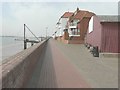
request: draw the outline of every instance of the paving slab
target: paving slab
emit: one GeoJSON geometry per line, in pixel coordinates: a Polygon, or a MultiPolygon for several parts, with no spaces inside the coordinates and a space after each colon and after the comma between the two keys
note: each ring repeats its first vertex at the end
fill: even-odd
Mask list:
{"type": "Polygon", "coordinates": [[[90,53],[85,47],[84,45],[80,44],[65,44],[55,40],[51,39],[50,39],[47,44],[46,47],[42,53],[40,58],[38,62],[31,78],[26,86],[28,88],[117,88],[118,86],[118,59],[116,58],[101,58],[93,57],[90,53]]]}
{"type": "Polygon", "coordinates": [[[55,44],[53,41],[54,40],[50,40],[47,45],[46,48],[43,52],[41,56],[41,57],[38,62],[31,78],[26,86],[28,88],[90,88],[90,86],[86,81],[80,74],[76,68],[71,64],[69,60],[66,59],[60,50],[55,44]]]}
{"type": "Polygon", "coordinates": [[[53,39],[53,42],[55,42],[56,46],[59,47],[59,48],[63,53],[66,58],[71,61],[71,62],[76,68],[83,77],[84,75],[84,77],[91,86],[91,87],[96,88],[118,88],[118,58],[110,58],[98,57],[100,58],[96,57],[93,57],[93,56],[85,46],[81,44],[65,44],[58,41],[54,41],[53,39]]]}

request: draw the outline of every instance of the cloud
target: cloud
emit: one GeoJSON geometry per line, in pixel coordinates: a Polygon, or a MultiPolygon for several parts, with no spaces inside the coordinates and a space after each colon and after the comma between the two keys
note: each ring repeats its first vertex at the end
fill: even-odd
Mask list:
{"type": "Polygon", "coordinates": [[[113,0],[115,1],[111,0],[33,0],[35,1],[31,0],[2,0],[2,2],[119,2],[119,0],[113,0]]]}
{"type": "Polygon", "coordinates": [[[54,26],[55,26],[57,20],[55,19],[54,18],[55,12],[54,12],[55,10],[53,9],[56,9],[48,6],[45,6],[41,4],[34,4],[30,3],[28,4],[27,2],[27,5],[20,3],[19,5],[18,3],[16,4],[12,3],[14,4],[11,3],[10,7],[14,12],[13,14],[15,19],[11,21],[10,19],[5,19],[4,17],[3,26],[6,34],[6,31],[10,32],[12,30],[14,30],[14,31],[8,34],[12,34],[16,35],[14,34],[18,32],[17,31],[19,32],[20,29],[22,32],[23,28],[23,24],[27,24],[30,29],[38,36],[45,36],[46,32],[45,28],[48,27],[48,31],[47,32],[50,34],[54,33],[52,31],[54,30],[54,26]],[[15,28],[17,30],[15,31],[15,28]],[[23,6],[24,5],[26,6],[23,6]]]}
{"type": "Polygon", "coordinates": [[[2,36],[2,4],[0,2],[0,36],[2,36]]]}
{"type": "MultiPolygon", "coordinates": [[[[48,34],[52,35],[55,31],[55,26],[58,20],[63,13],[69,9],[69,11],[75,11],[77,6],[78,7],[81,9],[83,9],[95,12],[97,14],[116,14],[117,11],[118,13],[117,7],[118,9],[117,3],[103,3],[105,2],[99,3],[95,3],[90,2],[88,3],[86,2],[76,3],[60,2],[62,3],[50,2],[43,2],[45,3],[40,2],[36,3],[37,2],[24,2],[20,3],[16,2],[6,2],[8,3],[4,3],[3,14],[2,18],[3,18],[2,24],[3,28],[2,28],[4,36],[5,35],[13,35],[22,36],[23,34],[23,24],[25,24],[33,31],[35,35],[40,36],[46,36],[46,27],[48,27],[48,31],[47,29],[48,34]]],[[[27,30],[27,34],[31,36],[31,35],[27,30]]]]}

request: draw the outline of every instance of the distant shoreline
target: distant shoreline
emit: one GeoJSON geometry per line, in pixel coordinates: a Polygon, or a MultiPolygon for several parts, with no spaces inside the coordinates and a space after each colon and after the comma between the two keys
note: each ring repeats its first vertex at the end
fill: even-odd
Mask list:
{"type": "Polygon", "coordinates": [[[22,36],[0,36],[1,37],[24,37],[22,36]]]}
{"type": "MultiPolygon", "coordinates": [[[[23,36],[0,36],[1,37],[16,37],[25,38],[23,36]]],[[[30,38],[36,38],[34,37],[27,37],[30,38]]],[[[45,38],[47,37],[43,37],[41,38],[45,38]]],[[[40,38],[42,37],[37,37],[40,38]]]]}

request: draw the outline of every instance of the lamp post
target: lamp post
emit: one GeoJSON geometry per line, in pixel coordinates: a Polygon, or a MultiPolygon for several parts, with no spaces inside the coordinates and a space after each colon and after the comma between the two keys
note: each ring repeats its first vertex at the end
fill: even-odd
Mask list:
{"type": "Polygon", "coordinates": [[[57,31],[53,34],[55,34],[55,38],[56,36],[57,31]]]}
{"type": "Polygon", "coordinates": [[[58,29],[59,33],[60,36],[61,32],[61,30],[60,32],[61,28],[60,23],[61,25],[60,20],[60,18],[56,25],[58,29]]]}
{"type": "Polygon", "coordinates": [[[46,27],[46,40],[47,38],[47,31],[48,27],[46,27]]]}

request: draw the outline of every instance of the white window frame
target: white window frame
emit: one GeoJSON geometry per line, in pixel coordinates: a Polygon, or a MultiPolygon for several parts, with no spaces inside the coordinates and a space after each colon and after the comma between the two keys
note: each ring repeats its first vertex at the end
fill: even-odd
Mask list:
{"type": "Polygon", "coordinates": [[[92,16],[89,22],[89,27],[88,30],[89,28],[89,32],[90,34],[93,30],[93,16],[92,16]]]}

